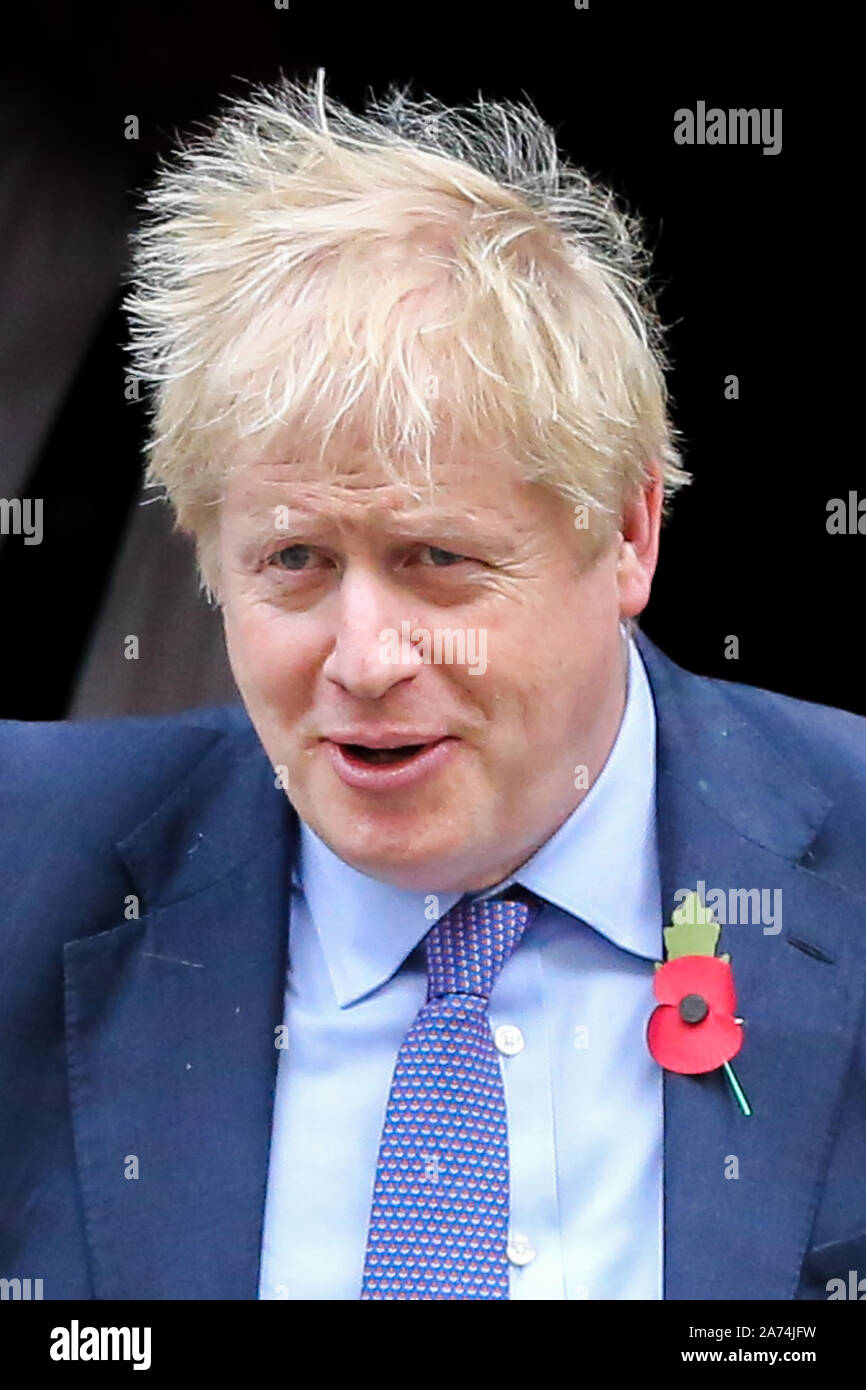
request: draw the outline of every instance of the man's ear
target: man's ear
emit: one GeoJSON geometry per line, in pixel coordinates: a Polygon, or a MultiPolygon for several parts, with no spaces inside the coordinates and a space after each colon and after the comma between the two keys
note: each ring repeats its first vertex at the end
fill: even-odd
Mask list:
{"type": "Polygon", "coordinates": [[[647,468],[647,478],[636,493],[624,505],[620,529],[617,574],[621,618],[637,616],[647,606],[657,562],[664,492],[663,476],[660,464],[654,460],[647,468]]]}

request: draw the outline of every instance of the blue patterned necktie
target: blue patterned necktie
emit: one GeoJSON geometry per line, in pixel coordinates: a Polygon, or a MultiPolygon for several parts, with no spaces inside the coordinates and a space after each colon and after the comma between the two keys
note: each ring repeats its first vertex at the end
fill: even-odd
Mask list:
{"type": "Polygon", "coordinates": [[[492,1037],[487,1005],[494,982],[541,903],[530,896],[530,902],[510,900],[461,901],[436,924],[425,939],[429,992],[398,1052],[380,1146],[360,1299],[509,1299],[507,1250],[509,1215],[509,1164],[506,1105],[499,1057],[492,1037]]]}

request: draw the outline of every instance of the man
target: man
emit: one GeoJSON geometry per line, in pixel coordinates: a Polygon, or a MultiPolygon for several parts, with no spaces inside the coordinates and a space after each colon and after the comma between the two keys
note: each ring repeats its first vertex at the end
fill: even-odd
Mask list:
{"type": "Polygon", "coordinates": [[[394,92],[358,117],[325,98],[321,83],[255,92],[162,171],[137,248],[132,311],[139,373],[157,386],[150,470],[195,538],[204,582],[222,608],[230,662],[246,709],[88,724],[7,726],[3,744],[8,854],[4,912],[2,1272],[42,1280],[49,1298],[480,1299],[827,1298],[831,1281],[866,1265],[864,1073],[866,729],[854,715],[683,672],[633,626],[650,593],[665,497],[685,481],[665,406],[661,348],[636,228],[587,177],[558,160],[552,136],[532,109],[495,103],[457,112],[394,92]],[[685,987],[661,1000],[653,990],[677,907],[698,901],[685,967],[735,980],[736,999],[685,987]],[[682,1051],[650,1051],[646,1028],[658,1004],[682,1051]],[[705,947],[710,903],[722,939],[705,947]],[[759,903],[742,921],[727,903],[759,903]]]}

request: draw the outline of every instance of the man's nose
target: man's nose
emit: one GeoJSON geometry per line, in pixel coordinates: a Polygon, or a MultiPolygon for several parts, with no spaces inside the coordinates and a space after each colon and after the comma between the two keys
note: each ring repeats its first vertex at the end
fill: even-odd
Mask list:
{"type": "Polygon", "coordinates": [[[410,605],[395,587],[379,576],[366,571],[353,572],[348,567],[341,577],[339,590],[335,597],[334,638],[333,645],[323,665],[323,674],[355,696],[370,699],[380,698],[393,686],[417,674],[419,665],[409,661],[409,643],[406,635],[417,626],[417,614],[410,611],[410,605]]]}

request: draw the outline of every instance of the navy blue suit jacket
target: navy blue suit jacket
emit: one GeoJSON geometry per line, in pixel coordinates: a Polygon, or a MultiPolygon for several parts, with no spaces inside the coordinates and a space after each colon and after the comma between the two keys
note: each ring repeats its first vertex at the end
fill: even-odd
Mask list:
{"type": "MultiPolygon", "coordinates": [[[[0,731],[0,807],[2,811],[2,919],[0,923],[0,1277],[42,1279],[45,1299],[255,1299],[289,933],[289,883],[299,824],[243,710],[221,708],[168,717],[53,724],[8,723],[0,731]]],[[[776,937],[751,924],[723,927],[721,948],[731,950],[745,1039],[735,1067],[754,1113],[743,1117],[722,1071],[696,1076],[665,1074],[665,1297],[672,1299],[827,1298],[827,1280],[866,1268],[866,720],[847,713],[683,671],[638,633],[658,712],[658,824],[665,920],[679,888],[781,888],[784,929],[776,937]],[[724,1177],[731,1155],[738,1159],[739,1178],[724,1177]]]]}

